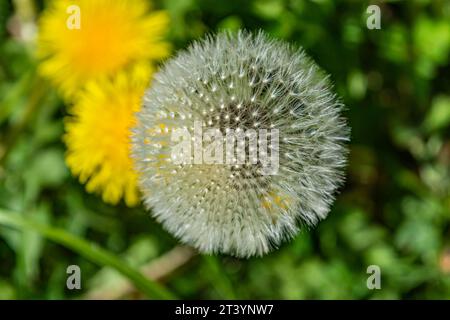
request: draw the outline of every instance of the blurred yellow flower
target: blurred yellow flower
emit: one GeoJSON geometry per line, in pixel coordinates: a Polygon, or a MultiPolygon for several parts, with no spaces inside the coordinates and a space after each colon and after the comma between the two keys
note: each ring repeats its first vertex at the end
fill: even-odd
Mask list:
{"type": "Polygon", "coordinates": [[[39,24],[38,55],[42,62],[40,66],[41,73],[50,79],[61,91],[65,97],[71,97],[89,81],[105,75],[110,76],[121,70],[144,62],[148,63],[166,57],[169,52],[169,45],[162,39],[168,26],[168,14],[163,11],[156,11],[150,12],[149,1],[139,0],[54,0],[42,15],[39,24]]]}
{"type": "Polygon", "coordinates": [[[148,78],[143,76],[143,68],[139,68],[139,75],[135,72],[132,74],[120,73],[113,79],[104,79],[86,84],[85,90],[79,95],[76,103],[69,109],[70,113],[65,122],[66,133],[64,139],[67,146],[66,162],[72,173],[79,177],[80,183],[86,183],[86,190],[90,192],[101,193],[104,202],[115,204],[123,197],[127,206],[135,206],[139,200],[139,195],[137,187],[137,178],[130,156],[130,129],[134,124],[134,114],[139,110],[143,93],[147,84],[148,78]]]}

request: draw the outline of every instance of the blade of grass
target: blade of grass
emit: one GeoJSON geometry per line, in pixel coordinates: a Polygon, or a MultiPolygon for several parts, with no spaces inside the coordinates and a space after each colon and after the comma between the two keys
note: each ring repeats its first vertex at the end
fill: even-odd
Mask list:
{"type": "Polygon", "coordinates": [[[217,256],[204,255],[203,258],[208,269],[212,281],[215,285],[216,290],[226,299],[237,299],[233,286],[230,280],[226,274],[222,265],[217,256]]]}
{"type": "Polygon", "coordinates": [[[19,214],[0,209],[0,225],[14,228],[20,230],[30,229],[36,231],[46,238],[68,248],[81,255],[98,265],[112,267],[129,279],[135,286],[150,298],[161,299],[176,299],[173,294],[161,285],[145,277],[141,273],[130,266],[115,255],[102,248],[95,244],[73,235],[61,229],[23,219],[19,214]]]}

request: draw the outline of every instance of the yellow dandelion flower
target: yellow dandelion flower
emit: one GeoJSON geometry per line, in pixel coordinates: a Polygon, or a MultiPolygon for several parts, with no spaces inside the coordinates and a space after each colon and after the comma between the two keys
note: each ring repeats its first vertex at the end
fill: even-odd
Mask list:
{"type": "Polygon", "coordinates": [[[163,11],[156,11],[150,12],[149,1],[139,0],[54,0],[42,15],[39,24],[38,55],[41,60],[40,70],[42,74],[50,79],[61,91],[65,97],[71,97],[89,81],[97,79],[103,76],[110,76],[121,70],[144,62],[151,63],[167,56],[169,52],[169,44],[163,41],[163,37],[168,25],[168,14],[163,11]]]}
{"type": "Polygon", "coordinates": [[[104,202],[115,204],[123,197],[127,206],[135,206],[139,200],[139,195],[137,187],[137,178],[130,156],[130,129],[135,122],[134,114],[139,110],[142,98],[149,77],[143,77],[143,69],[139,67],[139,77],[135,71],[132,75],[120,72],[113,80],[105,79],[88,83],[83,91],[79,96],[76,103],[70,109],[70,113],[65,122],[66,133],[64,139],[67,146],[66,162],[73,175],[78,177],[81,183],[86,183],[87,192],[101,193],[104,202]]]}

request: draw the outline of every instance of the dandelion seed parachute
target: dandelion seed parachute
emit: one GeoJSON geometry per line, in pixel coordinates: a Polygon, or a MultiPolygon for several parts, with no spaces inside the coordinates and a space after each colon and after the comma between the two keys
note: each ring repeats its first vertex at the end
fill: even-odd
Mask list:
{"type": "Polygon", "coordinates": [[[343,182],[347,151],[345,142],[349,137],[349,130],[341,114],[343,106],[332,91],[328,78],[301,50],[297,51],[285,43],[270,39],[262,33],[239,32],[236,36],[225,32],[198,42],[168,62],[155,77],[152,86],[145,94],[143,107],[137,115],[137,122],[132,139],[132,152],[140,178],[140,185],[144,201],[158,221],[170,232],[183,242],[191,245],[206,253],[225,253],[240,257],[262,255],[279,246],[282,241],[292,238],[303,225],[312,226],[327,216],[337,189],[343,182]],[[234,166],[230,164],[188,164],[176,165],[171,158],[171,132],[178,128],[187,128],[191,133],[194,121],[200,121],[220,130],[243,128],[277,128],[279,132],[279,169],[277,175],[262,175],[256,166],[234,166]]]}

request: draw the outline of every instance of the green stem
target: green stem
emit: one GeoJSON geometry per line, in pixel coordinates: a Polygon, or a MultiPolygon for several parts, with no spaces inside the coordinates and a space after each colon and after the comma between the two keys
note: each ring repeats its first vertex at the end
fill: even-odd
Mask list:
{"type": "Polygon", "coordinates": [[[215,284],[216,288],[222,296],[226,299],[238,299],[234,291],[233,286],[230,280],[224,271],[220,261],[217,256],[204,255],[204,259],[211,275],[215,284]]]}
{"type": "Polygon", "coordinates": [[[57,228],[37,223],[24,219],[17,213],[0,210],[0,225],[15,228],[20,230],[29,229],[37,232],[48,239],[66,247],[81,255],[98,265],[112,267],[130,280],[136,288],[140,290],[149,297],[157,299],[175,299],[176,297],[169,291],[161,285],[147,278],[116,256],[95,244],[87,241],[69,233],[62,229],[57,228]]]}

